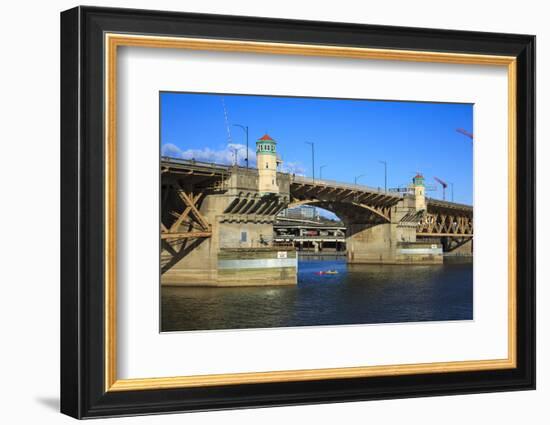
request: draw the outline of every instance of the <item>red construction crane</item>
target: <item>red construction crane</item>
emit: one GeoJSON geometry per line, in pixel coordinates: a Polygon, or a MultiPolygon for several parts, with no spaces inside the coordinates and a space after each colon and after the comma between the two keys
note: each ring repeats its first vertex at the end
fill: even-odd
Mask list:
{"type": "Polygon", "coordinates": [[[460,128],[456,129],[457,132],[462,134],[470,138],[473,142],[473,134],[462,128],[460,128]]]}
{"type": "Polygon", "coordinates": [[[443,200],[445,200],[445,189],[447,188],[448,184],[442,180],[437,177],[434,176],[434,180],[435,180],[440,184],[441,184],[443,192],[443,200]]]}

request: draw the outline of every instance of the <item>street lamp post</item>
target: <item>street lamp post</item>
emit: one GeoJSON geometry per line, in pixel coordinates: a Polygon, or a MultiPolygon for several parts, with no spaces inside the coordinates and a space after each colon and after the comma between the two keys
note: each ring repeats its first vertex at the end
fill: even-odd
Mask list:
{"type": "MultiPolygon", "coordinates": [[[[366,174],[360,174],[362,175],[355,176],[354,179],[354,183],[355,187],[357,185],[357,181],[362,177],[366,176],[366,174]]],[[[357,192],[355,192],[354,198],[354,202],[357,202],[358,198],[357,192]]]]}
{"type": "Polygon", "coordinates": [[[313,184],[315,184],[315,170],[314,151],[314,142],[304,142],[307,144],[311,145],[312,159],[312,176],[313,184]]]}
{"type": "Polygon", "coordinates": [[[327,164],[323,165],[320,166],[319,178],[322,180],[322,172],[323,168],[327,167],[327,164]]]}
{"type": "Polygon", "coordinates": [[[379,164],[380,163],[384,165],[384,186],[385,190],[383,191],[387,192],[387,162],[385,161],[379,160],[379,164]]]}
{"type": "Polygon", "coordinates": [[[246,159],[245,157],[246,164],[246,168],[249,168],[249,130],[248,126],[244,126],[239,124],[232,124],[235,126],[239,127],[245,131],[246,135],[246,159]]]}
{"type": "Polygon", "coordinates": [[[358,178],[359,180],[362,177],[366,176],[366,174],[361,174],[363,175],[355,176],[354,180],[354,184],[357,185],[358,178]]]}
{"type": "Polygon", "coordinates": [[[238,152],[243,148],[232,148],[231,150],[233,151],[234,159],[234,165],[237,166],[238,166],[238,152]]]}

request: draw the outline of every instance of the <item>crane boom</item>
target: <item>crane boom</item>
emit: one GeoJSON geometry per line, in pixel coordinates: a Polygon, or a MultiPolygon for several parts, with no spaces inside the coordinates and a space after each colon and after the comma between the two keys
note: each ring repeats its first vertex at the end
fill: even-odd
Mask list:
{"type": "Polygon", "coordinates": [[[442,186],[443,194],[443,200],[445,200],[445,190],[447,187],[448,186],[446,182],[442,180],[437,177],[434,176],[434,180],[435,180],[442,186]]]}
{"type": "Polygon", "coordinates": [[[447,188],[448,184],[442,180],[437,177],[434,177],[434,181],[435,180],[442,185],[443,188],[447,188]]]}
{"type": "Polygon", "coordinates": [[[464,135],[472,140],[473,140],[473,134],[462,128],[460,128],[456,129],[457,132],[464,135]]]}

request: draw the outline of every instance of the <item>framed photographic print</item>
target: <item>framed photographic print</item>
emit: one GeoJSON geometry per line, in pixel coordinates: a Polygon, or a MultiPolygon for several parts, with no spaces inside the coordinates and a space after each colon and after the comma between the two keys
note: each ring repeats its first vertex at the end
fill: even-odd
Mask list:
{"type": "Polygon", "coordinates": [[[535,388],[535,327],[534,36],[120,9],[77,7],[61,14],[62,184],[61,411],[78,418],[530,389],[535,388]]]}

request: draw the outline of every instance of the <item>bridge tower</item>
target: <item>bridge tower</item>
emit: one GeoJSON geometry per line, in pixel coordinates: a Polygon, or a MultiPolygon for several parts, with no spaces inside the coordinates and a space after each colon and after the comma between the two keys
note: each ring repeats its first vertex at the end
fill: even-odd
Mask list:
{"type": "Polygon", "coordinates": [[[425,189],[425,181],[423,175],[419,173],[413,178],[413,185],[415,200],[415,210],[417,211],[426,210],[425,189]]]}
{"type": "Polygon", "coordinates": [[[257,164],[259,177],[258,182],[258,189],[261,195],[275,193],[279,193],[279,189],[277,181],[277,169],[278,161],[276,151],[276,141],[266,134],[256,141],[256,148],[257,164]]]}

